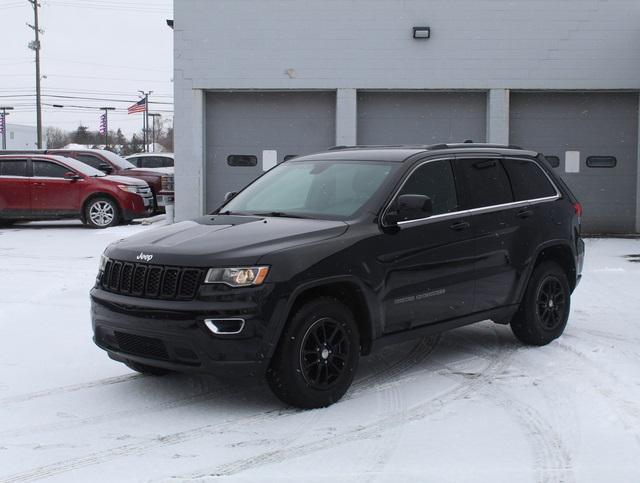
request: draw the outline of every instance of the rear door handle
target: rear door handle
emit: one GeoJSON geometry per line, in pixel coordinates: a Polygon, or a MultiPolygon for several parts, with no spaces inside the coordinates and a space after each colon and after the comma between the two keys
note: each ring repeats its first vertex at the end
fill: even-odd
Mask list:
{"type": "Polygon", "coordinates": [[[525,209],[518,211],[516,214],[517,217],[522,218],[527,218],[533,215],[533,211],[529,209],[525,209]]]}
{"type": "Polygon", "coordinates": [[[37,187],[45,187],[45,183],[41,182],[34,182],[33,185],[37,187]]]}
{"type": "Polygon", "coordinates": [[[469,223],[465,221],[460,221],[462,222],[457,222],[451,225],[450,224],[450,229],[458,231],[461,230],[471,227],[469,223]]]}

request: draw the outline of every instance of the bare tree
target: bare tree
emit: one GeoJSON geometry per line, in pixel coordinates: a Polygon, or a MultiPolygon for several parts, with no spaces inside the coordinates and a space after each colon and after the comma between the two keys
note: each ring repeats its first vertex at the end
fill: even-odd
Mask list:
{"type": "Polygon", "coordinates": [[[59,128],[55,127],[47,127],[46,132],[47,147],[52,149],[61,148],[68,144],[70,142],[70,138],[69,133],[59,128]]]}

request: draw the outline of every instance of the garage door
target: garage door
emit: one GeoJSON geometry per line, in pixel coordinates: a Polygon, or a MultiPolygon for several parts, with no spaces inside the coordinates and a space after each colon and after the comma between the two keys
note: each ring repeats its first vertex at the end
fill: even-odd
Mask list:
{"type": "Polygon", "coordinates": [[[428,144],[448,142],[459,142],[469,139],[478,142],[484,142],[486,131],[486,94],[479,92],[360,92],[358,98],[358,144],[428,144]]]}
{"type": "Polygon", "coordinates": [[[218,206],[227,192],[239,190],[270,167],[290,156],[301,155],[324,150],[335,144],[335,92],[225,92],[227,93],[207,93],[206,117],[207,189],[207,208],[211,210],[218,206]]]}
{"type": "Polygon", "coordinates": [[[557,166],[554,170],[562,176],[583,205],[583,226],[586,233],[633,233],[635,226],[638,129],[638,95],[633,93],[515,93],[511,92],[510,143],[537,150],[556,158],[551,158],[557,166]]]}

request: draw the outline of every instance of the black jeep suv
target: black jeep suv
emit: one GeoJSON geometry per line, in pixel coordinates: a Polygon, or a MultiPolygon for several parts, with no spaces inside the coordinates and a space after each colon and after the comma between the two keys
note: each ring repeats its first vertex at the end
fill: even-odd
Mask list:
{"type": "Polygon", "coordinates": [[[295,158],[275,167],[236,194],[230,194],[224,204],[211,215],[148,231],[108,246],[103,256],[95,286],[91,292],[94,341],[112,357],[143,373],[162,374],[171,371],[195,371],[231,375],[247,373],[265,375],[274,393],[286,403],[305,408],[326,406],[340,399],[352,382],[359,358],[380,346],[489,319],[512,327],[515,336],[525,344],[545,345],[562,334],[569,314],[570,296],[580,278],[585,246],[580,237],[581,207],[564,183],[553,174],[542,155],[515,147],[481,144],[451,144],[430,146],[372,147],[337,147],[326,152],[295,158]]]}

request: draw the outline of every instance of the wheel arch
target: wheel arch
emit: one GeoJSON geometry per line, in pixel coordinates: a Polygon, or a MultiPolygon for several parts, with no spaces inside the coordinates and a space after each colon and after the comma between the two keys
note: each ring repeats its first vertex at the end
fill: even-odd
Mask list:
{"type": "Polygon", "coordinates": [[[577,284],[577,272],[575,258],[575,254],[569,242],[562,240],[556,240],[547,242],[539,247],[532,258],[532,262],[529,267],[527,275],[525,279],[527,283],[523,283],[518,295],[518,303],[520,303],[528,285],[530,279],[536,267],[546,261],[552,261],[558,264],[563,270],[569,283],[570,289],[573,292],[577,284]]]}
{"type": "Polygon", "coordinates": [[[360,334],[361,354],[366,355],[370,353],[375,334],[374,325],[374,312],[368,299],[366,290],[361,282],[353,277],[347,276],[343,277],[334,277],[309,283],[298,287],[291,295],[286,311],[285,320],[281,332],[282,333],[296,310],[307,302],[319,297],[333,297],[348,307],[353,314],[360,334]]]}

